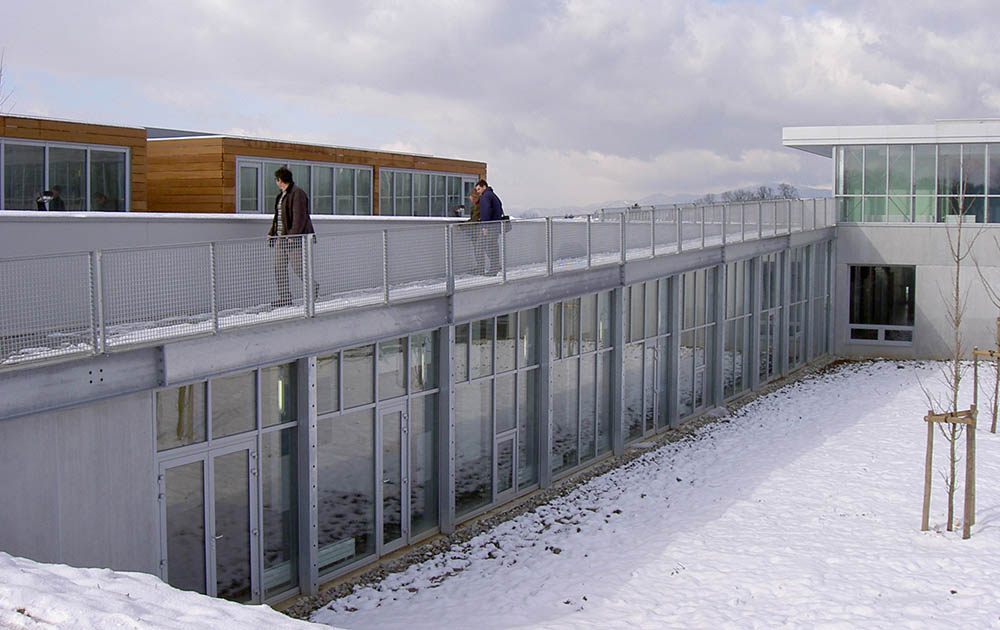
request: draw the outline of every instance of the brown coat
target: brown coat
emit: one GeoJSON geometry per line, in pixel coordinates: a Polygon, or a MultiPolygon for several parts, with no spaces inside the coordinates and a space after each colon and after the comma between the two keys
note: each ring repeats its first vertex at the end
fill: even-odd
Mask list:
{"type": "MultiPolygon", "coordinates": [[[[305,192],[295,184],[291,184],[286,191],[281,206],[282,218],[286,229],[285,234],[291,235],[298,234],[310,234],[315,232],[310,218],[308,207],[308,198],[305,192]]],[[[280,191],[276,198],[274,216],[268,236],[279,236],[278,201],[281,197],[280,191]]]]}

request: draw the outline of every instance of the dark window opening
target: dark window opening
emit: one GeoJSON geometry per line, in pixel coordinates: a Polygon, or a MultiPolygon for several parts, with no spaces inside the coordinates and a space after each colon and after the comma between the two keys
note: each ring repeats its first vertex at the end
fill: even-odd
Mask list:
{"type": "Polygon", "coordinates": [[[850,324],[898,326],[913,326],[915,306],[915,268],[904,266],[851,266],[850,299],[850,324]]]}

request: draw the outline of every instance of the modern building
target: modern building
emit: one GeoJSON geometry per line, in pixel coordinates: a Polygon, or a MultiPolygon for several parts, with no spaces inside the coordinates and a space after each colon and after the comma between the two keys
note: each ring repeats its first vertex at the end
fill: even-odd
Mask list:
{"type": "MultiPolygon", "coordinates": [[[[832,352],[835,247],[834,202],[821,199],[606,212],[599,217],[513,221],[484,242],[477,226],[437,217],[316,217],[317,238],[302,240],[303,261],[291,306],[272,308],[274,257],[263,237],[267,215],[126,213],[115,216],[29,212],[0,212],[2,251],[25,253],[0,259],[0,521],[0,550],[35,560],[150,572],[180,587],[241,601],[270,602],[317,590],[322,583],[548,486],[651,437],[786,375],[832,352]]],[[[416,208],[416,196],[396,195],[396,178],[425,168],[392,170],[393,209],[416,208]]],[[[265,157],[234,149],[233,167],[267,170],[265,157]]],[[[305,160],[314,191],[321,160],[305,160]]],[[[163,164],[150,158],[150,181],[163,164]]],[[[268,145],[262,154],[291,160],[268,145]]],[[[387,168],[371,178],[386,182],[387,168]]]]}
{"type": "Polygon", "coordinates": [[[950,306],[956,267],[952,247],[964,257],[960,280],[963,304],[962,343],[966,347],[996,348],[998,309],[984,283],[1000,289],[997,261],[1000,251],[1000,123],[998,119],[944,120],[924,125],[793,127],[783,129],[783,143],[830,159],[834,195],[838,208],[835,331],[836,352],[849,356],[886,356],[904,358],[938,358],[950,356],[953,337],[950,306]]]}

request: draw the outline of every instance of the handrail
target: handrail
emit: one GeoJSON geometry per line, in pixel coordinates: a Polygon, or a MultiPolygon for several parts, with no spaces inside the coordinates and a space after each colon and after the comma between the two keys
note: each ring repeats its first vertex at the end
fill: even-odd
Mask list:
{"type": "Polygon", "coordinates": [[[0,306],[0,370],[175,341],[265,323],[322,316],[334,312],[452,294],[461,290],[669,255],[679,252],[807,230],[806,217],[812,215],[812,230],[834,226],[833,199],[790,200],[784,213],[774,203],[766,214],[760,202],[701,205],[672,205],[606,210],[582,217],[515,220],[485,224],[455,223],[393,231],[381,229],[356,234],[243,239],[128,248],[0,260],[0,277],[9,279],[0,306]]]}

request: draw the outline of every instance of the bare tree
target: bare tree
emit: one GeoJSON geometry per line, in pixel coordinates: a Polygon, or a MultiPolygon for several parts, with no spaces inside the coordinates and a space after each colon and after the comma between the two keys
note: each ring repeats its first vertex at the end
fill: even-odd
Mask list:
{"type": "Polygon", "coordinates": [[[4,111],[7,111],[6,106],[12,94],[11,90],[5,88],[6,84],[5,80],[6,76],[5,49],[0,48],[0,114],[4,113],[4,111]]]}

